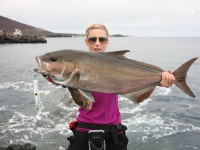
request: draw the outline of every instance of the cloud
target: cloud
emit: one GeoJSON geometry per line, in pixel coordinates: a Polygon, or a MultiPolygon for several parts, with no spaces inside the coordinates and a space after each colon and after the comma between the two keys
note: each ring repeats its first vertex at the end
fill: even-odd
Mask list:
{"type": "Polygon", "coordinates": [[[105,24],[108,28],[111,34],[116,34],[116,33],[132,35],[135,36],[200,36],[200,14],[195,10],[200,10],[200,0],[170,0],[166,1],[162,0],[105,0],[98,1],[90,0],[51,0],[19,0],[15,2],[11,0],[1,0],[0,10],[0,14],[6,17],[31,25],[52,31],[53,32],[76,33],[83,33],[88,25],[93,22],[105,24]],[[188,32],[185,35],[184,32],[188,32]]]}

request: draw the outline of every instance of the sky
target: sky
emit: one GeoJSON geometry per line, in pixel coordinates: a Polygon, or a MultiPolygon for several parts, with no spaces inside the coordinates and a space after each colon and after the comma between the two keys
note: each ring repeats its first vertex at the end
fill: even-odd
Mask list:
{"type": "Polygon", "coordinates": [[[40,28],[57,33],[73,33],[84,34],[87,26],[93,23],[100,23],[105,25],[108,29],[110,34],[120,34],[141,37],[200,37],[200,0],[0,0],[0,15],[35,27],[40,28]]]}

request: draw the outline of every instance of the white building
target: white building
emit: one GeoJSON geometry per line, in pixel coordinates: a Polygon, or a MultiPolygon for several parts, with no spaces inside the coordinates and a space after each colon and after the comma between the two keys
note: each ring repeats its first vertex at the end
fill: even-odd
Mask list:
{"type": "Polygon", "coordinates": [[[15,36],[22,36],[22,32],[18,29],[15,29],[15,33],[14,31],[13,34],[15,36]]]}

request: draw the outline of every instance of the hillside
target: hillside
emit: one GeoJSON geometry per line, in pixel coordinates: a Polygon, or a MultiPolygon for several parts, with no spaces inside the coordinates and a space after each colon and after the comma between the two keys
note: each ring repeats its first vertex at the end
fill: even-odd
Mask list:
{"type": "Polygon", "coordinates": [[[0,16],[0,30],[1,30],[5,31],[9,33],[13,33],[15,30],[16,29],[22,30],[21,31],[23,35],[38,35],[45,36],[52,35],[55,33],[48,31],[38,28],[28,25],[18,22],[2,16],[0,16]]]}

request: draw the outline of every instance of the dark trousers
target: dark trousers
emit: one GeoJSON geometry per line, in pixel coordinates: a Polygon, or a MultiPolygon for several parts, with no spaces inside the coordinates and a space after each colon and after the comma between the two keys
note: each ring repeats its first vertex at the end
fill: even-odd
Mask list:
{"type": "MultiPolygon", "coordinates": [[[[70,142],[70,144],[67,150],[89,150],[88,141],[88,134],[87,132],[79,131],[74,131],[74,136],[69,137],[68,139],[70,142]]],[[[118,143],[115,145],[111,132],[105,132],[106,140],[105,138],[106,144],[106,150],[127,150],[128,139],[126,135],[125,134],[125,130],[124,133],[117,134],[118,138],[118,143]]]]}

